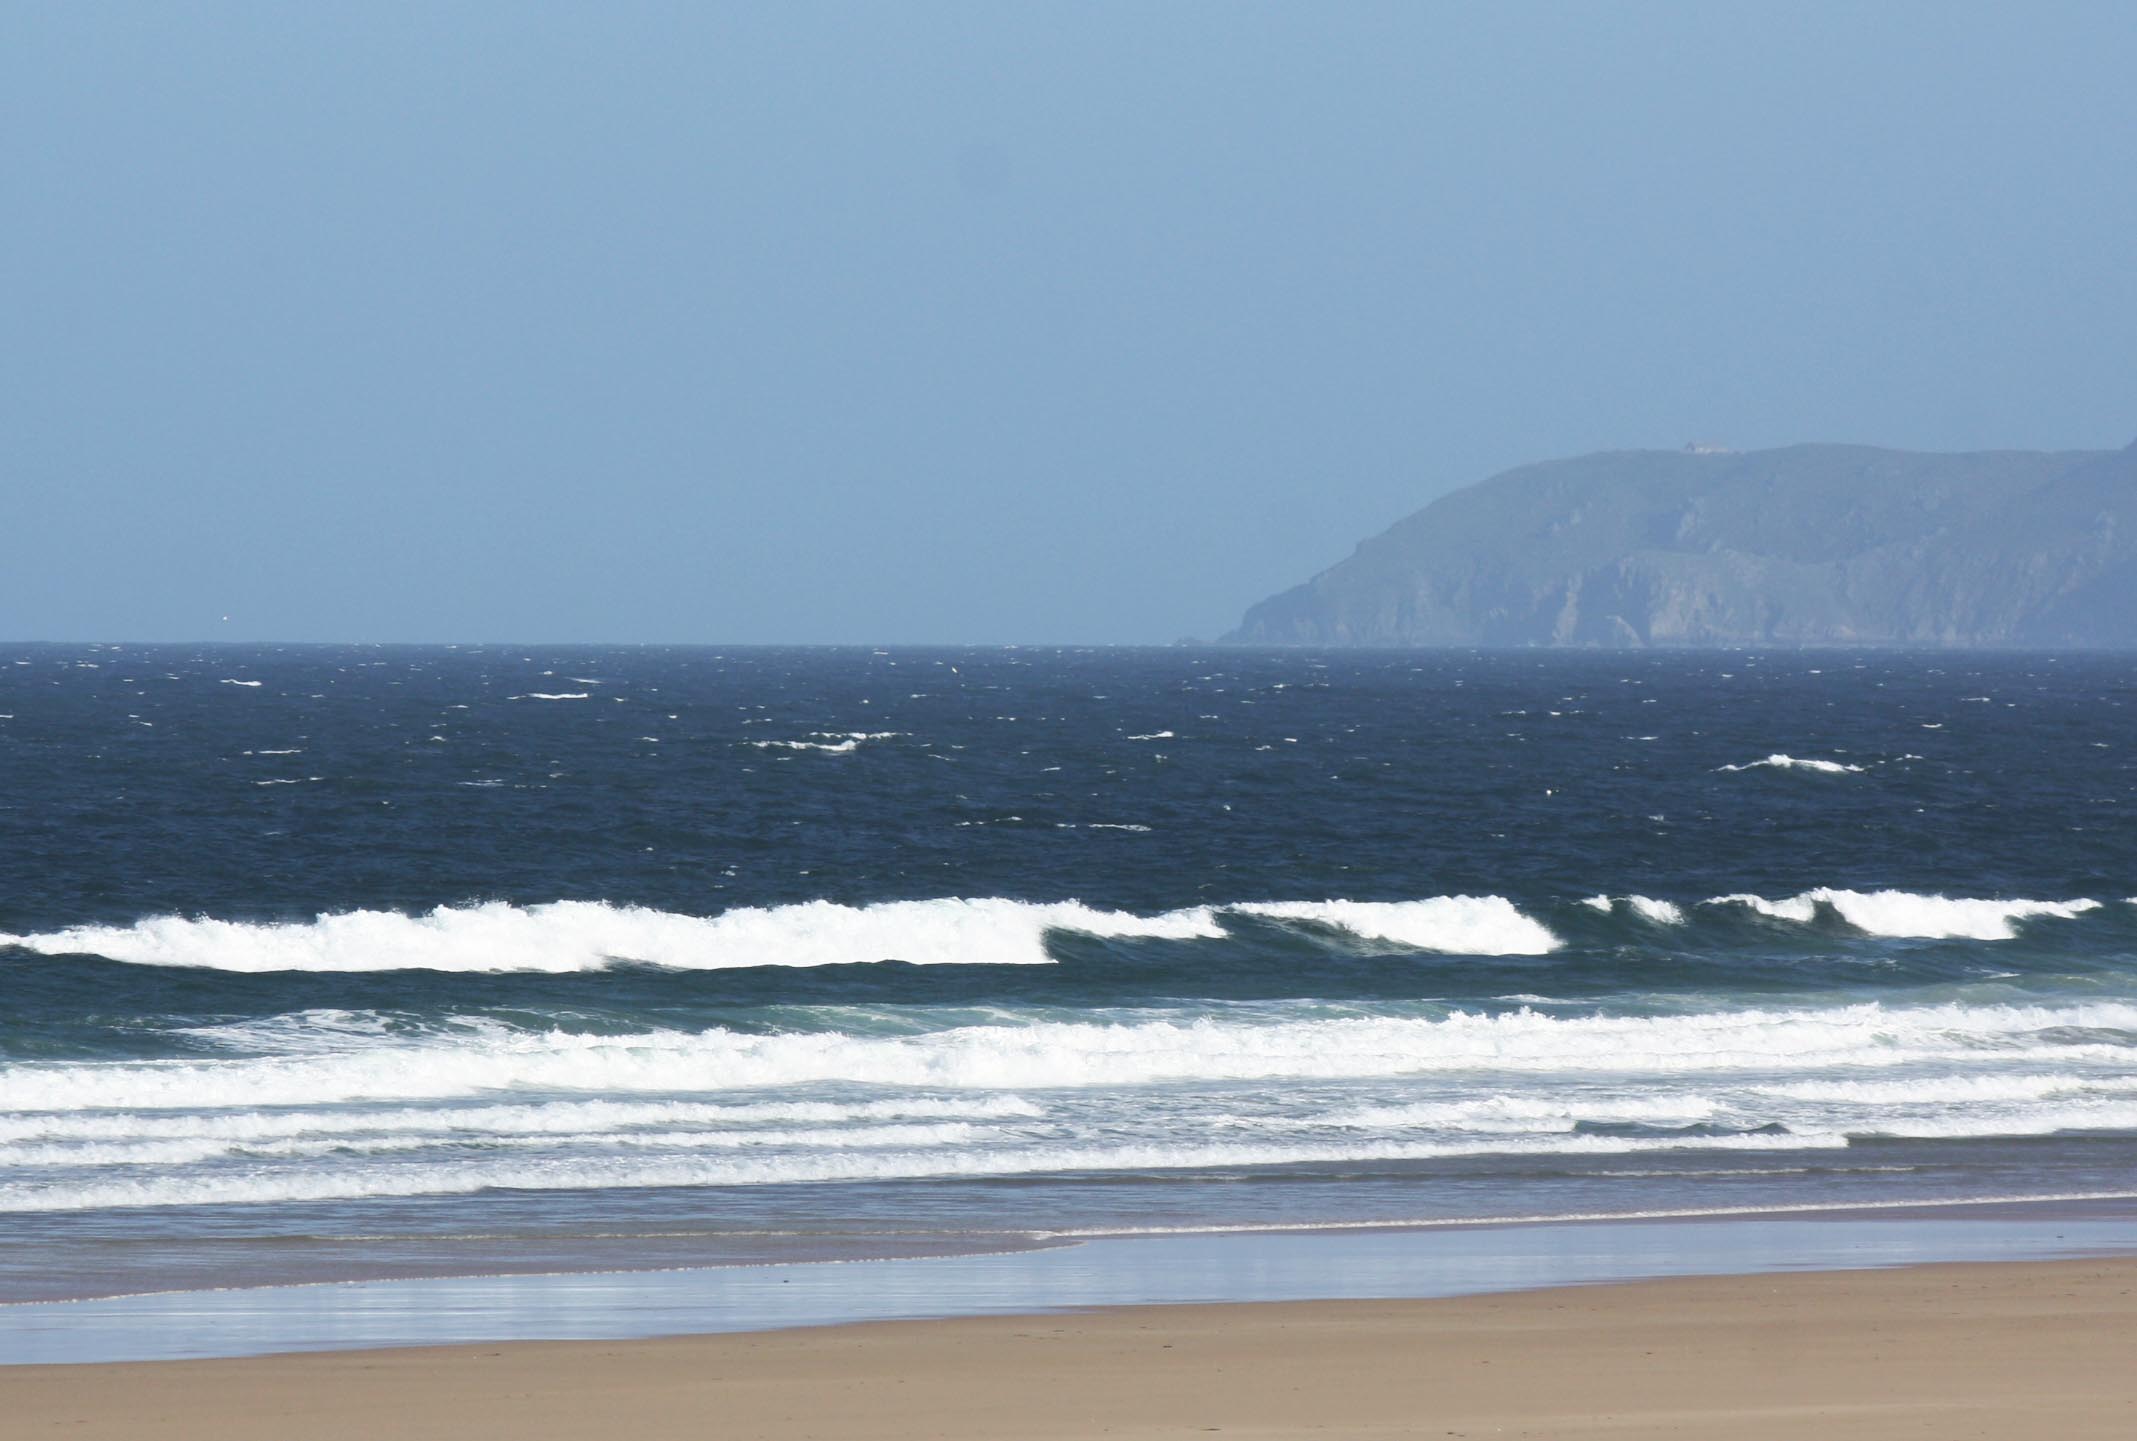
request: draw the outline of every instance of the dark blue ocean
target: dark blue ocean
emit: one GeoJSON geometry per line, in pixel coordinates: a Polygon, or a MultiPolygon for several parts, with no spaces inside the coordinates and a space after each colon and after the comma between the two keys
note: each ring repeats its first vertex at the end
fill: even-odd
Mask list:
{"type": "Polygon", "coordinates": [[[704,1264],[1016,1248],[1077,1234],[1602,1216],[1828,1211],[2016,1199],[2125,1208],[2137,1181],[2137,657],[1751,653],[1641,654],[1020,650],[18,646],[0,649],[0,1229],[0,1300],[319,1277],[704,1264]]]}

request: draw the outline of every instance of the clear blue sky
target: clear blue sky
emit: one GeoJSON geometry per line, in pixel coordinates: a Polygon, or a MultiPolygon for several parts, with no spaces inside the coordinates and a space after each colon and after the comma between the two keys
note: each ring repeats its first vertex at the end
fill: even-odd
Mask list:
{"type": "Polygon", "coordinates": [[[0,638],[814,642],[1147,642],[1210,634],[1437,494],[1525,461],[1604,448],[1845,440],[1927,449],[2117,447],[2137,430],[2137,4],[977,4],[95,3],[5,0],[0,41],[0,638]]]}

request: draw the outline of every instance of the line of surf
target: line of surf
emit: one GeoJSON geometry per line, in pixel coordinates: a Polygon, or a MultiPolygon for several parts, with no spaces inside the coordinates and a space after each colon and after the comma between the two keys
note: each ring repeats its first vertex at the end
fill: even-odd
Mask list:
{"type": "Polygon", "coordinates": [[[910,1035],[662,1030],[620,1035],[520,1029],[489,1022],[416,1040],[352,1038],[347,1050],[102,1063],[20,1062],[0,1069],[8,1112],[287,1106],[490,1097],[517,1092],[690,1096],[800,1085],[842,1084],[917,1089],[929,1094],[1099,1088],[1178,1082],[1347,1080],[1452,1074],[1552,1075],[1579,1078],[1778,1074],[1805,1081],[1836,1068],[1882,1071],[1918,1063],[2048,1068],[2095,1062],[2126,1065],[2137,1026],[2137,1003],[2100,1001],[2058,1005],[1882,1005],[1727,1010],[1684,1015],[1556,1017],[1529,1010],[1252,1021],[1213,1018],[967,1025],[910,1035]]]}
{"type": "MultiPolygon", "coordinates": [[[[1452,895],[1400,901],[1313,900],[1247,901],[1143,914],[1062,901],[951,897],[851,905],[825,900],[729,910],[709,917],[600,901],[442,906],[424,913],[358,909],[284,922],[233,921],[204,916],[154,915],[123,925],[82,925],[23,935],[0,933],[0,943],[54,956],[85,954],[128,963],[245,972],[322,971],[578,972],[631,962],[683,969],[795,967],[898,961],[916,964],[1045,964],[1053,960],[1047,937],[1056,931],[1103,938],[1203,941],[1224,939],[1231,923],[1250,921],[1392,950],[1475,956],[1541,956],[1563,947],[1556,931],[1503,896],[1452,895]]],[[[1622,912],[1646,926],[1683,927],[1696,907],[1740,909],[1769,921],[1809,925],[1826,916],[1864,935],[1884,938],[2010,940],[2025,921],[2068,920],[2103,908],[2095,899],[1966,898],[1892,890],[1864,891],[1821,887],[1777,899],[1743,892],[1683,902],[1640,895],[1586,897],[1576,904],[1604,915],[1622,912]]]]}
{"type": "Polygon", "coordinates": [[[821,900],[768,908],[740,908],[708,917],[603,902],[565,901],[526,906],[497,902],[435,909],[420,915],[366,909],[319,915],[310,921],[261,923],[178,916],[149,917],[125,926],[88,925],[29,935],[0,935],[0,941],[49,955],[90,954],[130,963],[250,972],[399,970],[575,972],[632,962],[686,969],[823,965],[897,961],[919,964],[1042,964],[1052,961],[1045,938],[1055,930],[1104,938],[1221,939],[1220,911],[1300,923],[1399,946],[1466,954],[1539,954],[1557,947],[1556,937],[1501,897],[1444,897],[1402,902],[1273,902],[1224,907],[1200,906],[1148,915],[1092,907],[1077,901],[1035,902],[985,897],[898,901],[852,906],[821,900]]]}

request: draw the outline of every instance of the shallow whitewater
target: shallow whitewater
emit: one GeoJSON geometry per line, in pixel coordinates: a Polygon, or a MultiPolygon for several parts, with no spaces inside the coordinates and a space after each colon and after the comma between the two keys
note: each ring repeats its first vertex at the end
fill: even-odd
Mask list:
{"type": "Polygon", "coordinates": [[[315,1013],[186,1029],[191,1055],[129,1061],[12,1063],[0,1070],[0,1211],[53,1211],[538,1191],[760,1186],[804,1183],[1319,1168],[1495,1156],[1508,1162],[1658,1152],[1841,1152],[1864,1140],[2021,1137],[2137,1130],[2137,1003],[1987,1004],[1864,1003],[1617,1014],[1524,1004],[1472,1011],[1420,1004],[1137,1009],[1072,1021],[1049,1009],[961,1011],[788,1008],[779,1027],[590,1031],[463,1016],[420,1025],[387,1013],[315,1013]]]}

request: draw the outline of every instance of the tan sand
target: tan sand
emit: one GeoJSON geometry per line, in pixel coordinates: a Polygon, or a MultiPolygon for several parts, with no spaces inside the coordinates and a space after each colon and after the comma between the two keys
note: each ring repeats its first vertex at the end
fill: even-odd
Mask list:
{"type": "Polygon", "coordinates": [[[531,1343],[149,1364],[0,1368],[0,1437],[334,1440],[338,1438],[855,1438],[1280,1437],[1885,1438],[2137,1438],[2137,1259],[1678,1280],[1448,1300],[1138,1308],[1079,1315],[921,1322],[619,1343],[531,1343]]]}

